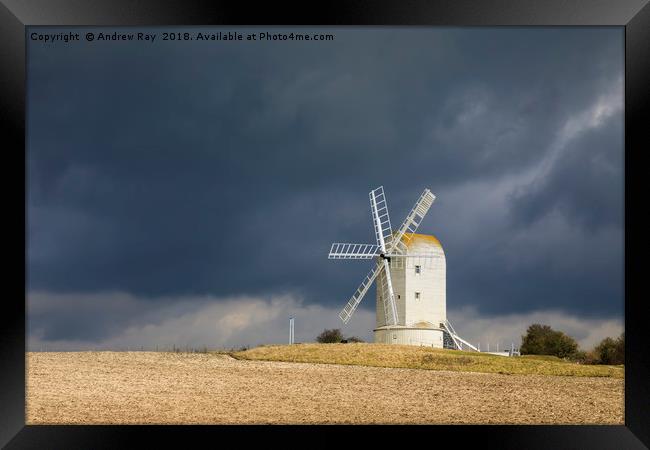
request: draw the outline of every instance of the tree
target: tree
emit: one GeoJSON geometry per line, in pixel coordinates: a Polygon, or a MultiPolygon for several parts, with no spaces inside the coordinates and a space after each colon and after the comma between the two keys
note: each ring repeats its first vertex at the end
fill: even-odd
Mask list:
{"type": "Polygon", "coordinates": [[[575,355],[578,350],[578,344],[574,339],[560,331],[556,331],[551,337],[548,343],[548,348],[549,354],[557,356],[561,358],[570,358],[575,355]]]}
{"type": "Polygon", "coordinates": [[[594,351],[598,358],[600,364],[609,364],[613,365],[624,364],[624,332],[619,338],[615,339],[607,337],[600,342],[596,347],[594,351]]]}
{"type": "Polygon", "coordinates": [[[361,343],[365,342],[364,340],[356,336],[353,336],[346,338],[347,342],[352,343],[361,343]]]}
{"type": "Polygon", "coordinates": [[[617,345],[616,358],[617,364],[624,364],[625,358],[625,340],[624,331],[619,337],[617,340],[617,345]]]}
{"type": "Polygon", "coordinates": [[[338,343],[343,340],[343,336],[340,329],[325,329],[322,333],[317,336],[317,342],[322,343],[338,343]]]}
{"type": "Polygon", "coordinates": [[[526,335],[522,336],[522,342],[520,349],[521,354],[545,354],[546,346],[546,341],[553,330],[547,325],[537,324],[533,324],[528,327],[526,335]]]}
{"type": "Polygon", "coordinates": [[[528,327],[526,335],[522,336],[522,343],[520,347],[521,354],[552,355],[562,358],[572,358],[578,351],[578,344],[574,339],[560,331],[553,330],[550,326],[541,324],[533,324],[528,327]]]}

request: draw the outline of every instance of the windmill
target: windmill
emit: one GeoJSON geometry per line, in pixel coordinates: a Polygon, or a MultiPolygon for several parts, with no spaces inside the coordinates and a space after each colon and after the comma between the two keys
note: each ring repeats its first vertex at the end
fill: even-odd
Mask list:
{"type": "Polygon", "coordinates": [[[392,229],[384,190],[382,186],[369,192],[370,205],[376,240],[376,244],[332,243],[328,259],[375,260],[373,267],[338,316],[344,323],[348,322],[359,304],[375,281],[377,289],[377,326],[374,331],[375,342],[432,346],[476,350],[473,346],[458,336],[446,317],[446,265],[444,253],[438,240],[433,236],[415,234],[436,197],[429,189],[425,189],[397,231],[392,229]]]}

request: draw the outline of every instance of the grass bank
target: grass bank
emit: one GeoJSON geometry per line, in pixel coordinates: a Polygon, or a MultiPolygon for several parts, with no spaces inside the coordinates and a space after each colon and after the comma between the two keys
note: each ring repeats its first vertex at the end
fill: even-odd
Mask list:
{"type": "Polygon", "coordinates": [[[505,357],[486,354],[401,345],[372,344],[368,343],[333,344],[310,344],[303,344],[268,346],[261,346],[244,351],[232,352],[231,356],[237,359],[353,365],[381,367],[492,373],[527,375],[531,374],[544,375],[624,378],[624,366],[583,365],[562,360],[554,357],[540,356],[505,357]]]}

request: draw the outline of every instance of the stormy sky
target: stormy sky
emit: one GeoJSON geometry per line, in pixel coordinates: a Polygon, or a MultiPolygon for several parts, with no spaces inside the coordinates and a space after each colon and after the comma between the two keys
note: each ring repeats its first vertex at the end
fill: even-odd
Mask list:
{"type": "Polygon", "coordinates": [[[331,261],[326,258],[331,242],[373,242],[368,190],[384,185],[393,224],[399,224],[425,187],[438,196],[419,230],[439,237],[447,256],[447,307],[457,332],[471,340],[517,341],[527,325],[538,320],[569,332],[585,347],[623,330],[623,141],[623,28],[261,28],[235,29],[242,33],[332,33],[334,41],[162,41],[162,32],[235,31],[231,28],[143,29],[31,28],[28,33],[80,32],[78,43],[28,41],[27,190],[27,271],[28,343],[33,350],[183,346],[225,347],[286,341],[288,315],[296,316],[296,340],[310,341],[327,326],[371,340],[374,319],[374,293],[370,293],[348,325],[343,326],[336,315],[372,266],[369,261],[331,261]],[[85,41],[87,32],[157,33],[156,41],[85,41]]]}

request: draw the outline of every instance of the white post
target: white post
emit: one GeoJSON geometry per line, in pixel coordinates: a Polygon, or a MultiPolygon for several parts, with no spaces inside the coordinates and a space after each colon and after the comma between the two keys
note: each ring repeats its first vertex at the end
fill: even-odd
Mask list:
{"type": "Polygon", "coordinates": [[[487,352],[491,351],[490,350],[490,345],[488,341],[487,346],[487,352]]]}
{"type": "Polygon", "coordinates": [[[293,344],[294,342],[294,319],[295,318],[291,317],[289,319],[289,344],[293,344]]]}
{"type": "Polygon", "coordinates": [[[497,353],[499,350],[499,342],[497,342],[497,353]]]}

